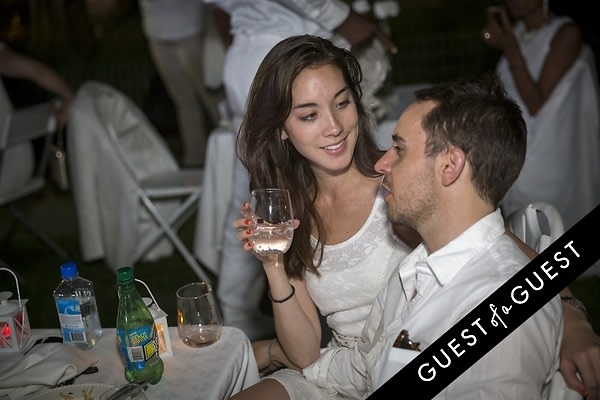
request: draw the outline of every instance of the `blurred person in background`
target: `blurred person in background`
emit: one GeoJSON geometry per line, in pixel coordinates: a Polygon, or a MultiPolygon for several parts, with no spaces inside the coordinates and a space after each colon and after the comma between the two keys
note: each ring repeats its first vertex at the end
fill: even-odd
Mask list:
{"type": "MultiPolygon", "coordinates": [[[[5,77],[23,79],[36,85],[55,96],[60,100],[53,111],[57,121],[57,129],[62,129],[66,126],[69,108],[75,95],[74,89],[51,67],[33,58],[13,50],[6,43],[0,42],[0,76],[5,77]]],[[[4,165],[11,165],[11,168],[2,168],[0,175],[0,195],[11,192],[15,187],[19,187],[32,176],[35,166],[35,155],[32,143],[25,143],[20,145],[12,147],[4,153],[2,161],[4,165]]],[[[5,93],[7,100],[11,101],[9,95],[5,93]]],[[[0,90],[4,90],[3,85],[0,90]]]]}
{"type": "Polygon", "coordinates": [[[204,165],[207,139],[212,127],[217,126],[221,118],[218,109],[218,104],[223,98],[221,82],[217,80],[206,81],[208,63],[212,61],[205,56],[204,48],[206,32],[212,20],[212,6],[200,0],[139,0],[144,33],[147,39],[151,55],[160,77],[176,107],[183,157],[180,164],[185,167],[200,167],[204,165]]]}
{"type": "Polygon", "coordinates": [[[568,16],[558,16],[553,13],[548,0],[515,0],[506,2],[506,7],[493,7],[486,10],[487,22],[481,31],[485,44],[503,51],[496,70],[508,92],[522,108],[528,129],[527,158],[521,174],[502,202],[502,209],[506,215],[535,201],[546,201],[557,207],[563,218],[566,230],[570,228],[600,203],[600,103],[596,65],[592,51],[584,41],[581,26],[568,16]]]}

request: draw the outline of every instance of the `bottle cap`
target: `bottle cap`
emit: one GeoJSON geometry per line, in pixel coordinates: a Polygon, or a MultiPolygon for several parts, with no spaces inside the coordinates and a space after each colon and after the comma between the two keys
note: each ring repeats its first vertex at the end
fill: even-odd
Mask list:
{"type": "Polygon", "coordinates": [[[61,265],[60,269],[62,278],[64,279],[68,278],[72,278],[78,275],[77,265],[73,262],[66,262],[61,265]]]}
{"type": "Polygon", "coordinates": [[[120,267],[117,271],[117,280],[119,284],[125,284],[130,283],[134,281],[134,275],[132,267],[128,266],[120,267]]]}

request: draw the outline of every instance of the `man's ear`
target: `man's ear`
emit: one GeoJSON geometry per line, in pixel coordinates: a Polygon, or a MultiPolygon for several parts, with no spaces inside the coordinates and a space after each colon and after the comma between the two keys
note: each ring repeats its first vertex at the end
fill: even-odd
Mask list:
{"type": "Polygon", "coordinates": [[[466,165],[466,156],[462,149],[452,146],[442,155],[443,164],[442,165],[442,183],[444,186],[448,186],[452,184],[460,177],[463,172],[466,165]]]}

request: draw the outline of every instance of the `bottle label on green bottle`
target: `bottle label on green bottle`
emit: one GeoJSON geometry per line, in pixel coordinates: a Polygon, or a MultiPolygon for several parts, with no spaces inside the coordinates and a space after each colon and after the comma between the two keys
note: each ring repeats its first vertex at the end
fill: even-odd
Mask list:
{"type": "Polygon", "coordinates": [[[121,351],[125,358],[126,365],[128,369],[133,369],[137,370],[142,369],[145,367],[147,361],[151,359],[154,355],[158,353],[158,346],[155,333],[153,326],[142,326],[137,328],[128,330],[127,332],[121,329],[117,330],[117,334],[121,351]]]}

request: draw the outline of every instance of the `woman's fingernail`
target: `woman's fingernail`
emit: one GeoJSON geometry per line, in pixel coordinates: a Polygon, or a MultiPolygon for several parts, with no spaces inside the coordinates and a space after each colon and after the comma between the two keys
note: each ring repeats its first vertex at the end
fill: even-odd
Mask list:
{"type": "Polygon", "coordinates": [[[250,229],[249,229],[245,232],[249,235],[253,234],[252,233],[252,230],[250,229]]]}
{"type": "Polygon", "coordinates": [[[248,226],[249,224],[250,226],[250,219],[246,218],[248,219],[245,219],[244,224],[248,226]]]}
{"type": "Polygon", "coordinates": [[[588,394],[586,389],[584,388],[580,388],[578,391],[581,396],[585,398],[588,394]]]}

